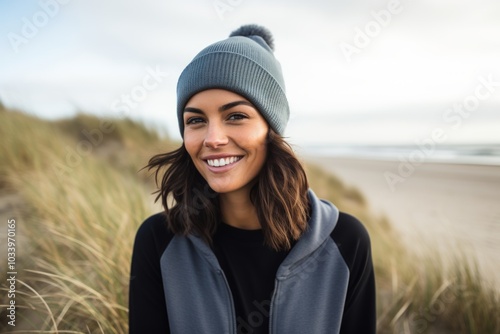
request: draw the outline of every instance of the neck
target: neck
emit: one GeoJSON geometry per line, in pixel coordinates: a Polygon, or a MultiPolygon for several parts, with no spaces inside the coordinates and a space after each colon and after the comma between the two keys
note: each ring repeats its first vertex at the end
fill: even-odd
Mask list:
{"type": "Polygon", "coordinates": [[[240,193],[222,194],[220,196],[221,213],[225,223],[231,226],[242,229],[251,230],[261,229],[256,210],[250,199],[249,192],[238,192],[240,193]]]}

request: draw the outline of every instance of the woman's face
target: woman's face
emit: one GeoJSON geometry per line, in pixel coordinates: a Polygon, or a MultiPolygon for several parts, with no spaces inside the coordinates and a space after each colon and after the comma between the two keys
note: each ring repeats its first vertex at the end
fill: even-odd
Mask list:
{"type": "Polygon", "coordinates": [[[211,89],[197,93],[186,104],[183,115],[184,125],[184,144],[196,168],[215,192],[226,194],[243,190],[249,192],[252,180],[258,175],[266,159],[266,141],[268,130],[267,122],[253,105],[245,98],[235,93],[219,89],[211,89]]]}

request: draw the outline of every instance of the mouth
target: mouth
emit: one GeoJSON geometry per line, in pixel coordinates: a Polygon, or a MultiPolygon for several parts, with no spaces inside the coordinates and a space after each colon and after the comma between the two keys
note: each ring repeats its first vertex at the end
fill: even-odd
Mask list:
{"type": "Polygon", "coordinates": [[[211,167],[222,167],[233,164],[240,160],[243,157],[241,156],[233,156],[229,157],[222,158],[216,159],[208,159],[206,160],[207,164],[211,167]]]}

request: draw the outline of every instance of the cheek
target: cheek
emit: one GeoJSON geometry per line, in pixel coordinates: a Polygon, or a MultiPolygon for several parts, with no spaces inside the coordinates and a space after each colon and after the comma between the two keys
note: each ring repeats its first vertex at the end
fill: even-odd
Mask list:
{"type": "Polygon", "coordinates": [[[268,132],[267,128],[264,132],[264,130],[260,132],[260,133],[255,139],[258,144],[258,149],[265,155],[267,150],[268,136],[268,132]]]}
{"type": "Polygon", "coordinates": [[[184,135],[184,145],[188,153],[191,157],[192,158],[196,157],[197,154],[199,150],[199,146],[198,141],[194,135],[190,133],[185,132],[184,135]]]}
{"type": "Polygon", "coordinates": [[[249,142],[256,143],[253,145],[258,146],[265,146],[267,143],[267,141],[269,129],[268,125],[263,120],[257,124],[247,131],[246,134],[248,136],[249,142]]]}
{"type": "Polygon", "coordinates": [[[267,132],[265,132],[254,136],[249,142],[249,147],[251,147],[254,152],[255,156],[255,160],[261,163],[265,160],[267,153],[267,132]]]}

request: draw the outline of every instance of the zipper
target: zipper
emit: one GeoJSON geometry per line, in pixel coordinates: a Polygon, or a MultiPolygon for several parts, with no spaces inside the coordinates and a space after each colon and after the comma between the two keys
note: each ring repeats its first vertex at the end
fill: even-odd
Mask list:
{"type": "Polygon", "coordinates": [[[231,315],[230,316],[230,328],[232,328],[232,332],[233,334],[237,334],[236,319],[234,301],[228,282],[222,269],[219,269],[218,272],[222,277],[229,297],[230,311],[231,315]]]}
{"type": "Polygon", "coordinates": [[[278,293],[279,286],[279,282],[276,278],[275,283],[275,288],[272,295],[271,300],[270,308],[269,313],[269,334],[273,334],[273,310],[274,310],[273,306],[275,302],[276,297],[278,293]]]}

